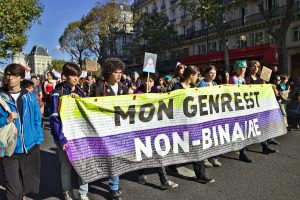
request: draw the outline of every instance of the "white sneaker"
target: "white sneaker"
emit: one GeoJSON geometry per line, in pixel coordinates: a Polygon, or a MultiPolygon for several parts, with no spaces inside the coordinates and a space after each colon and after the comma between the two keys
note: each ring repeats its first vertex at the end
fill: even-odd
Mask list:
{"type": "Polygon", "coordinates": [[[208,160],[209,159],[204,159],[203,162],[204,162],[204,166],[207,168],[209,168],[213,166],[208,160]]]}
{"type": "Polygon", "coordinates": [[[63,191],[64,200],[75,200],[75,199],[74,195],[72,191],[65,191],[64,193],[63,191]]]}
{"type": "Polygon", "coordinates": [[[215,167],[221,167],[222,165],[218,160],[217,158],[216,158],[209,159],[209,162],[215,167]]]}
{"type": "Polygon", "coordinates": [[[86,195],[80,195],[80,200],[89,200],[89,197],[86,195]]]}

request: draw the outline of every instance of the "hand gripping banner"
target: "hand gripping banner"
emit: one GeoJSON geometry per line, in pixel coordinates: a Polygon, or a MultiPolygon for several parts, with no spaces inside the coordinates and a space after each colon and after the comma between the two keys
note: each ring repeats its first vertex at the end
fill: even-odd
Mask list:
{"type": "Polygon", "coordinates": [[[143,168],[157,167],[200,160],[232,151],[238,150],[248,145],[262,142],[268,139],[282,135],[287,132],[283,121],[281,112],[277,102],[271,85],[248,85],[218,86],[177,90],[167,94],[149,94],[129,95],[89,98],[72,98],[68,96],[63,97],[61,101],[60,114],[63,125],[63,132],[68,141],[69,147],[66,151],[69,159],[76,170],[85,182],[90,182],[104,177],[115,176],[143,168]]]}

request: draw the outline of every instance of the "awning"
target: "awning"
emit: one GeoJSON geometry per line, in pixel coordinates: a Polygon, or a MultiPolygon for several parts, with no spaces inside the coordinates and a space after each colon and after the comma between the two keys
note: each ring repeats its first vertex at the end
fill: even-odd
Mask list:
{"type": "MultiPolygon", "coordinates": [[[[240,59],[244,59],[248,60],[253,59],[263,60],[265,63],[269,64],[273,64],[278,62],[278,57],[276,45],[272,44],[267,44],[263,45],[258,45],[250,47],[234,49],[228,51],[229,55],[229,59],[231,64],[240,59]]],[[[185,64],[186,65],[203,65],[212,64],[219,65],[222,63],[224,66],[224,54],[221,50],[221,52],[214,52],[205,54],[190,56],[183,57],[179,59],[181,63],[185,64]]]]}

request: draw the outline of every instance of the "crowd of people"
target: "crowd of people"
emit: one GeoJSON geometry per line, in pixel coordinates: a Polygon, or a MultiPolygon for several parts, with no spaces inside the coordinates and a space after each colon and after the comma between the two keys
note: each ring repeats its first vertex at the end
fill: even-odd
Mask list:
{"type": "MultiPolygon", "coordinates": [[[[0,93],[0,97],[4,99],[11,109],[11,113],[7,113],[0,105],[0,128],[10,123],[14,122],[19,132],[17,139],[17,144],[14,154],[10,157],[1,157],[1,164],[6,186],[6,199],[11,200],[20,200],[28,193],[38,193],[40,178],[40,161],[39,146],[43,141],[43,117],[48,116],[50,121],[51,133],[57,148],[57,153],[61,166],[61,180],[64,199],[69,200],[74,199],[71,177],[73,167],[68,159],[65,151],[68,147],[68,141],[63,132],[61,120],[59,114],[59,100],[61,96],[68,95],[72,97],[89,97],[112,96],[147,93],[163,93],[185,88],[208,87],[225,84],[266,84],[260,77],[261,69],[260,61],[254,60],[248,62],[244,60],[236,61],[233,67],[234,72],[230,73],[226,71],[219,72],[215,66],[210,65],[202,69],[192,65],[187,66],[180,64],[176,67],[175,72],[163,75],[134,72],[130,74],[124,74],[125,65],[119,58],[109,58],[102,64],[102,76],[98,78],[89,75],[84,78],[80,77],[82,71],[79,66],[73,63],[66,63],[63,67],[62,76],[57,80],[52,72],[47,72],[46,77],[31,76],[31,80],[24,80],[25,72],[20,64],[11,64],[6,67],[4,72],[5,76],[0,93]]],[[[283,114],[284,120],[288,129],[287,115],[288,105],[296,102],[296,108],[300,110],[300,80],[291,80],[288,76],[279,74],[277,66],[272,66],[273,71],[270,81],[283,114]]],[[[206,167],[221,167],[222,163],[218,159],[218,155],[204,160],[192,163],[198,182],[204,184],[212,183],[216,180],[206,174],[206,167]]],[[[178,184],[170,180],[167,176],[167,171],[172,174],[178,174],[177,165],[158,167],[157,171],[161,185],[161,189],[178,188],[178,184]]],[[[119,185],[120,177],[109,177],[109,185],[112,200],[122,200],[122,191],[119,185]]],[[[88,191],[89,187],[77,174],[79,196],[81,200],[88,200],[88,191]]],[[[268,145],[270,144],[280,145],[274,138],[261,143],[263,153],[267,154],[279,152],[268,145]]],[[[247,146],[239,151],[239,160],[248,163],[253,162],[247,153],[247,146]]],[[[147,184],[147,179],[144,168],[137,171],[137,181],[141,184],[147,184]]]]}

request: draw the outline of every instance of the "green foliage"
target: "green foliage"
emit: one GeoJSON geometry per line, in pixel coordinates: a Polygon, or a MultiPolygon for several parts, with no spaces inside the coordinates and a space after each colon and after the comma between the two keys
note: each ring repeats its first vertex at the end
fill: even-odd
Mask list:
{"type": "Polygon", "coordinates": [[[151,13],[144,13],[139,15],[135,17],[134,21],[134,25],[137,29],[133,38],[133,41],[128,46],[133,53],[138,54],[143,54],[145,51],[153,53],[165,53],[169,49],[178,45],[179,40],[178,38],[178,34],[173,24],[170,24],[168,17],[164,12],[159,13],[155,12],[151,13]]]}
{"type": "Polygon", "coordinates": [[[87,41],[88,36],[86,33],[85,28],[79,19],[78,21],[72,22],[65,29],[63,34],[59,39],[60,46],[62,50],[67,52],[72,58],[73,60],[77,61],[80,66],[82,67],[84,59],[85,59],[91,56],[88,50],[89,46],[88,39],[87,41]]]}
{"type": "Polygon", "coordinates": [[[51,71],[53,69],[54,69],[59,72],[61,73],[62,72],[62,68],[63,66],[66,62],[67,61],[56,59],[52,60],[52,61],[51,65],[48,66],[48,70],[51,71]]]}
{"type": "Polygon", "coordinates": [[[124,31],[122,27],[128,23],[128,21],[119,16],[121,15],[121,11],[117,7],[118,4],[109,2],[111,3],[99,4],[92,9],[82,20],[82,22],[88,35],[88,41],[91,51],[96,55],[98,59],[107,57],[109,53],[109,56],[117,56],[116,40],[124,31]]]}
{"type": "Polygon", "coordinates": [[[40,4],[39,0],[0,0],[0,58],[4,58],[9,56],[13,52],[20,52],[27,41],[27,37],[26,33],[33,23],[38,21],[43,10],[43,6],[40,4]]]}

